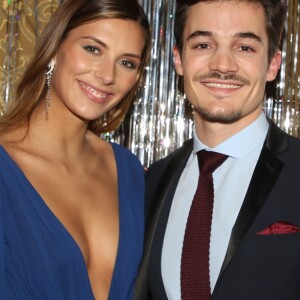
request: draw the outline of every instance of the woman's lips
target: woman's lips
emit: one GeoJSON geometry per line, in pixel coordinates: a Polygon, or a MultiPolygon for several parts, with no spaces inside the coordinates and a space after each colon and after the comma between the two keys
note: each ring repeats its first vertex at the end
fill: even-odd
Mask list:
{"type": "Polygon", "coordinates": [[[100,103],[108,101],[112,96],[113,94],[107,91],[104,91],[97,88],[93,86],[87,84],[81,81],[78,81],[79,85],[81,88],[90,99],[96,102],[100,103]]]}

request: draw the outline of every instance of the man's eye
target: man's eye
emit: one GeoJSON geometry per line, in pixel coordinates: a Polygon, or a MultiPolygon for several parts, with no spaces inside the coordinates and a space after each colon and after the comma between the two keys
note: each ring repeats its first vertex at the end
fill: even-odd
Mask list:
{"type": "Polygon", "coordinates": [[[205,43],[201,43],[201,44],[196,45],[196,48],[201,49],[208,49],[209,47],[209,45],[205,43]]]}
{"type": "Polygon", "coordinates": [[[251,47],[247,46],[242,46],[238,49],[240,49],[240,51],[247,52],[254,52],[254,51],[251,47]]]}

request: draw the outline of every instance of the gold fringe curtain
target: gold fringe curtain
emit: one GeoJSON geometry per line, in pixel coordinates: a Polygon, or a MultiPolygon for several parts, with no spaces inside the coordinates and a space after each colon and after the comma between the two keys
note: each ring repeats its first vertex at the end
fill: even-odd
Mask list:
{"type": "Polygon", "coordinates": [[[1,0],[0,15],[0,114],[4,113],[7,103],[14,98],[15,90],[17,84],[23,72],[26,65],[30,59],[32,53],[37,39],[52,15],[58,5],[58,1],[40,0],[29,0],[25,1],[17,0],[1,0]]]}
{"type": "MultiPolygon", "coordinates": [[[[172,48],[174,44],[173,28],[175,0],[139,0],[149,17],[152,27],[152,39],[153,43],[150,63],[147,69],[146,85],[141,88],[139,96],[126,121],[119,131],[106,134],[106,139],[124,144],[135,153],[146,167],[156,160],[165,156],[180,146],[184,140],[188,139],[192,133],[193,121],[183,94],[178,92],[178,80],[173,67],[172,48]]],[[[61,1],[57,0],[22,0],[0,0],[1,5],[0,10],[0,114],[4,113],[7,103],[13,99],[16,85],[21,76],[33,50],[36,41],[48,20],[61,1]]],[[[289,0],[282,49],[283,59],[282,66],[276,81],[267,86],[264,111],[277,125],[290,134],[300,138],[299,122],[300,80],[300,5],[299,0],[289,0]]]]}

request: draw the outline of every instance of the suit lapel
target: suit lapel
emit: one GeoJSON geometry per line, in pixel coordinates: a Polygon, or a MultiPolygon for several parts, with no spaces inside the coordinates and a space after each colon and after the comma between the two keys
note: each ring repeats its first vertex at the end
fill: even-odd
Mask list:
{"type": "MultiPolygon", "coordinates": [[[[160,181],[156,189],[153,199],[155,199],[154,203],[150,207],[147,219],[146,234],[145,238],[143,259],[140,266],[139,273],[136,284],[134,299],[138,300],[141,299],[149,299],[147,293],[147,274],[150,257],[152,252],[160,249],[161,252],[163,237],[158,239],[160,243],[153,246],[153,241],[157,232],[158,225],[162,217],[163,207],[169,202],[171,202],[179,179],[188,159],[193,147],[193,140],[188,140],[184,145],[172,154],[170,160],[162,174],[152,174],[156,176],[160,176],[160,181]],[[154,246],[156,250],[152,250],[154,246]]],[[[167,218],[165,224],[166,226],[168,216],[163,216],[163,219],[167,218]]],[[[165,228],[158,228],[164,233],[165,228]]]]}
{"type": "Polygon", "coordinates": [[[287,150],[288,146],[288,136],[270,121],[270,126],[268,134],[258,161],[256,166],[247,192],[242,206],[232,231],[227,251],[215,289],[217,288],[222,278],[223,274],[238,248],[239,248],[244,237],[264,204],[280,173],[283,166],[283,163],[276,157],[279,153],[287,150]]]}

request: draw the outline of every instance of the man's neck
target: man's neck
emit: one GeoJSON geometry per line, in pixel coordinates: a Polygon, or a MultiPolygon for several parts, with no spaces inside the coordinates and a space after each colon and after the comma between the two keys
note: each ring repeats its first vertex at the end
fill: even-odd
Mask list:
{"type": "Polygon", "coordinates": [[[231,123],[226,123],[209,122],[200,118],[196,113],[194,118],[196,133],[201,142],[208,146],[208,147],[213,148],[237,133],[248,126],[258,118],[261,112],[258,114],[253,115],[250,117],[245,117],[235,122],[231,123]]]}

